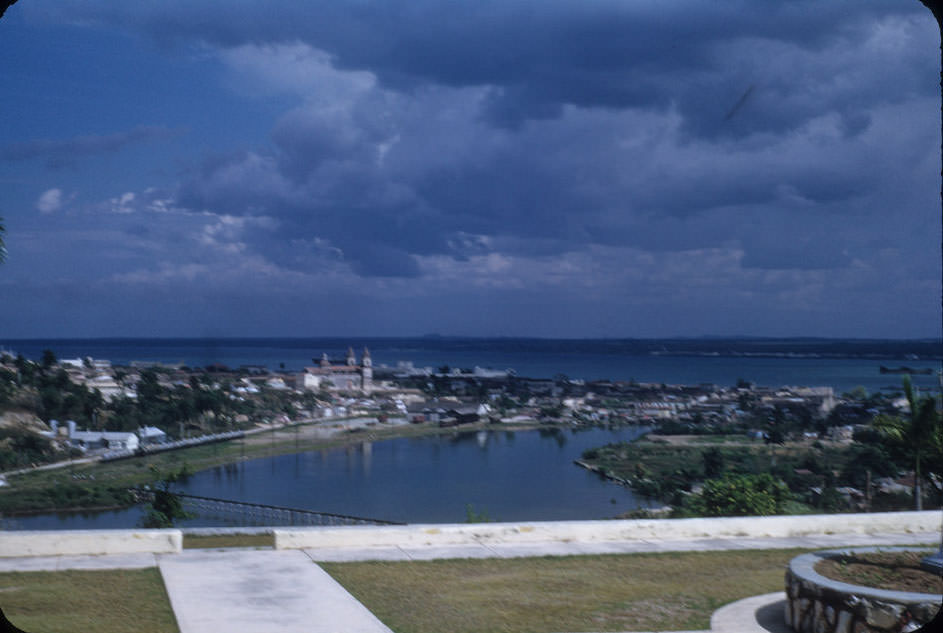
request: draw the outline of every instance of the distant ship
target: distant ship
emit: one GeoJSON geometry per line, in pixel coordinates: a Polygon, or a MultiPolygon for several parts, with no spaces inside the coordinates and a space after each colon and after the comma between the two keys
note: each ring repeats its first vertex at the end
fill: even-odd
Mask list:
{"type": "Polygon", "coordinates": [[[880,374],[900,374],[923,375],[929,375],[933,373],[933,368],[912,368],[905,366],[894,368],[889,368],[883,365],[879,367],[880,374]]]}

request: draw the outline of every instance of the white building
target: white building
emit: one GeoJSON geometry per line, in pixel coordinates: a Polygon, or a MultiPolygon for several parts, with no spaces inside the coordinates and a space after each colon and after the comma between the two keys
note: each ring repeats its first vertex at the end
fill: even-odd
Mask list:
{"type": "Polygon", "coordinates": [[[85,380],[86,387],[91,390],[98,390],[101,394],[104,400],[110,402],[115,398],[126,395],[126,391],[122,386],[118,384],[114,377],[106,374],[101,374],[85,380]]]}
{"type": "Polygon", "coordinates": [[[347,356],[343,364],[332,363],[324,353],[318,367],[306,367],[300,381],[302,388],[310,390],[318,390],[322,389],[348,392],[361,391],[369,394],[373,389],[373,375],[372,362],[369,350],[365,348],[359,365],[352,348],[348,348],[347,356]]]}
{"type": "Polygon", "coordinates": [[[138,433],[141,445],[156,444],[160,444],[167,441],[166,433],[157,427],[145,426],[139,429],[138,433]]]}
{"type": "Polygon", "coordinates": [[[77,431],[70,428],[69,443],[75,447],[90,450],[106,448],[110,450],[136,450],[140,443],[137,434],[127,432],[77,431]]]}

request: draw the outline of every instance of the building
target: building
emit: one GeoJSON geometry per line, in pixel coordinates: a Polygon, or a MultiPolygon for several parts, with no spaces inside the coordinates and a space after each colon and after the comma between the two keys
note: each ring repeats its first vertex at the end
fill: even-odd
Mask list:
{"type": "Polygon", "coordinates": [[[126,450],[135,451],[139,446],[139,440],[136,434],[127,432],[78,431],[70,428],[69,442],[74,447],[86,450],[104,449],[115,450],[126,450]]]}
{"type": "Polygon", "coordinates": [[[144,445],[161,444],[166,442],[168,438],[165,432],[158,428],[150,426],[144,426],[139,429],[140,444],[144,445]]]}
{"type": "Polygon", "coordinates": [[[107,374],[100,374],[93,377],[86,379],[84,384],[90,390],[98,390],[106,402],[110,402],[118,397],[127,396],[126,391],[113,377],[107,374]]]}
{"type": "Polygon", "coordinates": [[[352,347],[348,349],[344,363],[335,363],[328,358],[327,353],[323,354],[318,366],[306,367],[301,377],[301,386],[305,389],[312,390],[345,391],[349,392],[360,391],[367,393],[371,393],[373,389],[373,377],[372,360],[368,349],[364,348],[360,363],[358,363],[352,347]]]}

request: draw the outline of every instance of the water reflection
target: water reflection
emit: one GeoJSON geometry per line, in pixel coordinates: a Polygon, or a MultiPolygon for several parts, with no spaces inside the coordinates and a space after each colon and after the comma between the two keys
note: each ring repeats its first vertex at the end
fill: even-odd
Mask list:
{"type": "MultiPolygon", "coordinates": [[[[549,428],[540,428],[538,431],[542,437],[554,440],[558,447],[563,448],[567,442],[567,437],[564,430],[558,427],[551,427],[549,428]]],[[[571,428],[571,434],[575,434],[576,430],[571,428]]]]}
{"type": "Polygon", "coordinates": [[[372,453],[373,447],[372,442],[368,441],[361,442],[362,462],[362,469],[364,477],[369,477],[370,475],[372,460],[372,453]]]}
{"type": "MultiPolygon", "coordinates": [[[[487,509],[490,518],[503,521],[596,519],[607,518],[650,503],[633,495],[631,491],[572,464],[587,449],[609,443],[635,439],[644,429],[628,427],[615,429],[565,430],[546,428],[535,431],[482,430],[458,432],[449,435],[360,442],[346,447],[250,460],[196,473],[179,490],[196,495],[415,523],[464,521],[466,504],[487,509]]],[[[53,515],[21,521],[20,529],[132,527],[141,513],[137,510],[83,517],[74,515],[60,519],[53,515]]],[[[225,525],[233,523],[220,518],[202,517],[184,523],[191,525],[225,525]]]]}

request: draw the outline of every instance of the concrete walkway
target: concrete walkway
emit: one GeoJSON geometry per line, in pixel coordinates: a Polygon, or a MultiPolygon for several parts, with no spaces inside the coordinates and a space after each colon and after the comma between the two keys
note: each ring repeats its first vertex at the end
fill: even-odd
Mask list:
{"type": "MultiPolygon", "coordinates": [[[[441,558],[500,558],[622,553],[793,548],[830,548],[870,545],[927,545],[935,548],[940,536],[936,532],[917,534],[842,534],[784,538],[733,538],[591,542],[550,542],[519,544],[476,544],[355,548],[327,548],[300,550],[242,549],[186,550],[177,554],[128,554],[124,555],[0,558],[0,571],[59,571],[67,569],[90,569],[159,567],[181,633],[210,633],[236,631],[247,633],[391,633],[389,629],[317,565],[316,561],[397,560],[427,560],[441,558]]],[[[784,594],[780,592],[747,598],[723,607],[712,615],[711,630],[686,633],[787,633],[782,617],[784,594]]]]}
{"type": "Polygon", "coordinates": [[[392,633],[385,625],[301,551],[233,551],[189,550],[177,555],[160,555],[159,565],[181,633],[199,633],[231,631],[248,633],[392,633]]]}
{"type": "Polygon", "coordinates": [[[786,592],[775,592],[747,598],[728,604],[714,612],[711,618],[711,633],[792,633],[791,629],[785,624],[784,613],[786,602],[786,592]]]}

